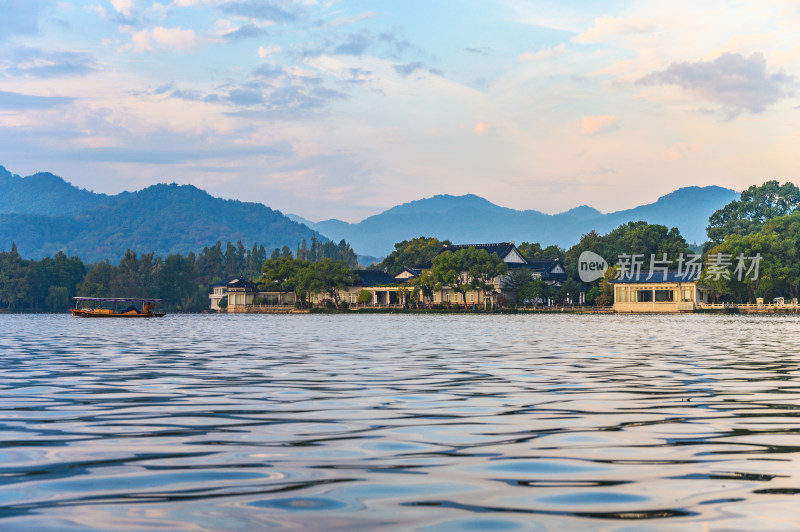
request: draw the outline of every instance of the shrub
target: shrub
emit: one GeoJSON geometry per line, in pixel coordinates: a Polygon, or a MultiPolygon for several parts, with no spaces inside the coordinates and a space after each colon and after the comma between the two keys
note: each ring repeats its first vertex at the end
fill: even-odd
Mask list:
{"type": "Polygon", "coordinates": [[[358,295],[357,302],[361,304],[363,304],[368,303],[372,301],[372,293],[366,289],[362,289],[359,293],[358,295]]]}

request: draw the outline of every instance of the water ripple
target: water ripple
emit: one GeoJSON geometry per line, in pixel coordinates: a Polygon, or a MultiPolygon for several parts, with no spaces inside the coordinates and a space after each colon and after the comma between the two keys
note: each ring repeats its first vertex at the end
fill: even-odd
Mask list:
{"type": "Polygon", "coordinates": [[[633,521],[659,527],[777,530],[795,530],[800,520],[800,320],[793,316],[588,316],[566,315],[512,316],[172,316],[142,323],[76,319],[60,315],[0,315],[0,530],[236,530],[291,526],[303,529],[537,530],[556,529],[627,530],[633,521]]]}

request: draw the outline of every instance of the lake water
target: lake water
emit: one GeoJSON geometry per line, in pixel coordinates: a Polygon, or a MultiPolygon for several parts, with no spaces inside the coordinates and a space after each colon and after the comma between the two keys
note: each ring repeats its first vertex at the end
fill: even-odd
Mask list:
{"type": "Polygon", "coordinates": [[[288,527],[299,530],[407,529],[422,530],[798,530],[800,526],[800,316],[637,315],[538,315],[346,315],[170,316],[156,320],[91,320],[62,315],[0,315],[0,530],[257,530],[288,527]]]}

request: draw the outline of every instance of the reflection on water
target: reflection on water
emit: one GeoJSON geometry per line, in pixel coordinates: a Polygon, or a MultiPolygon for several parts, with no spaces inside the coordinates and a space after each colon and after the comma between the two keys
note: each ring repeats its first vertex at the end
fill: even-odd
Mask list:
{"type": "Polygon", "coordinates": [[[247,530],[289,526],[304,529],[404,528],[434,531],[583,529],[606,530],[795,530],[800,524],[800,319],[794,316],[607,316],[547,315],[525,316],[169,316],[161,320],[87,320],[58,315],[4,315],[0,317],[0,525],[2,530],[247,530]]]}

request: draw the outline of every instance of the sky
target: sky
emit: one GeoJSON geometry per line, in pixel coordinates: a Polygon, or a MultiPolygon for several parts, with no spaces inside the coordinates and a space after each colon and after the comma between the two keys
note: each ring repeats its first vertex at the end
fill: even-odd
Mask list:
{"type": "Polygon", "coordinates": [[[556,213],[585,203],[606,213],[650,202],[680,187],[715,185],[741,190],[770,179],[800,181],[800,2],[785,0],[735,1],[365,0],[0,0],[0,165],[21,176],[47,170],[80,187],[104,193],[137,190],[156,183],[192,184],[220,197],[256,202],[315,221],[332,218],[354,222],[401,203],[438,194],[476,194],[505,207],[556,213]]]}

